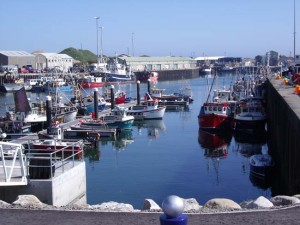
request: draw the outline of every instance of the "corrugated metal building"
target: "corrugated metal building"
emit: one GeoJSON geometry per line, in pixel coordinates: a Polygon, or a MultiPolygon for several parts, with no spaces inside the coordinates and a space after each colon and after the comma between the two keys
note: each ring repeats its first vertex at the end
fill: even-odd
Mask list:
{"type": "Polygon", "coordinates": [[[35,66],[35,57],[34,55],[24,51],[0,51],[0,65],[17,65],[19,68],[25,65],[32,65],[34,68],[35,66]]]}
{"type": "Polygon", "coordinates": [[[130,65],[133,71],[142,71],[146,70],[150,71],[154,70],[157,71],[162,70],[166,70],[187,69],[196,68],[196,60],[186,57],[147,57],[135,57],[123,56],[118,58],[125,60],[128,65],[130,65]]]}

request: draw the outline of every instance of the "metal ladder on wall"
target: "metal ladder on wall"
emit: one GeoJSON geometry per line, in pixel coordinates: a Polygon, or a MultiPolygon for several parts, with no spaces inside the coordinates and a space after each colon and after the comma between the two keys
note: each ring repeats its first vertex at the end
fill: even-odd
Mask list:
{"type": "Polygon", "coordinates": [[[27,162],[25,154],[23,153],[23,149],[22,144],[18,144],[6,142],[0,142],[0,186],[7,186],[28,185],[26,164],[27,162]]]}

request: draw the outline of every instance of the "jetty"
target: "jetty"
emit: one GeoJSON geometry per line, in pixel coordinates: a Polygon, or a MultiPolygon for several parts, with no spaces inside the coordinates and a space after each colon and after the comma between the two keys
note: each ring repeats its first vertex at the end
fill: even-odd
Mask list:
{"type": "MultiPolygon", "coordinates": [[[[83,155],[83,148],[78,152],[73,151],[71,155],[63,156],[58,155],[58,152],[65,151],[61,149],[54,151],[42,153],[30,148],[30,144],[39,138],[37,133],[33,133],[13,140],[0,141],[0,199],[7,202],[13,202],[19,194],[31,194],[36,196],[44,203],[55,206],[64,206],[75,202],[86,203],[86,172],[85,163],[83,155]]],[[[73,140],[74,145],[78,143],[81,144],[82,140],[78,140],[78,136],[82,135],[86,137],[100,137],[101,134],[110,138],[115,138],[116,134],[116,129],[109,129],[105,131],[97,129],[92,129],[70,130],[70,127],[80,124],[83,119],[92,119],[92,116],[85,116],[66,123],[59,124],[62,130],[77,139],[73,140]]],[[[111,108],[97,113],[99,118],[111,112],[111,108]]],[[[137,103],[133,101],[124,105],[124,107],[129,107],[137,103]]],[[[47,133],[45,129],[43,132],[47,133]]],[[[64,153],[59,153],[63,155],[64,153]]]]}

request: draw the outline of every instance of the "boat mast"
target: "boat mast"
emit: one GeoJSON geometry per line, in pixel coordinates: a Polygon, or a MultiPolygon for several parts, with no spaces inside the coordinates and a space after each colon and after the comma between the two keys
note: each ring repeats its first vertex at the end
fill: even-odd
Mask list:
{"type": "Polygon", "coordinates": [[[294,63],[296,63],[296,24],[295,26],[296,22],[296,15],[295,4],[295,0],[294,1],[294,63]]]}

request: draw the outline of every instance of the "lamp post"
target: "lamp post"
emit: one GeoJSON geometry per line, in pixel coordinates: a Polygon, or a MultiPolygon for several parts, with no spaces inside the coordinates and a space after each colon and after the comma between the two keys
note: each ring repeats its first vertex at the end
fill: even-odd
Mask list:
{"type": "Polygon", "coordinates": [[[94,18],[96,21],[96,37],[97,41],[96,39],[97,45],[97,53],[96,51],[97,59],[98,62],[98,20],[101,18],[99,17],[94,17],[94,18]]]}
{"type": "Polygon", "coordinates": [[[99,51],[101,51],[100,55],[101,59],[100,57],[102,63],[103,57],[103,49],[102,40],[103,28],[105,27],[102,26],[100,27],[99,27],[101,32],[100,35],[100,46],[101,50],[99,51]]]}
{"type": "Polygon", "coordinates": [[[134,33],[132,31],[131,35],[132,33],[132,56],[134,56],[134,33]]]}

